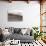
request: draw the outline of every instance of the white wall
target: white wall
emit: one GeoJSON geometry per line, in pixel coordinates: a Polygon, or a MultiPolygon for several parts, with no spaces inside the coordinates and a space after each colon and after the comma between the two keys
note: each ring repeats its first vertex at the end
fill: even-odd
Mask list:
{"type": "Polygon", "coordinates": [[[5,27],[12,27],[10,26],[15,27],[29,27],[36,26],[40,26],[40,4],[38,2],[34,1],[35,2],[31,1],[28,5],[26,2],[19,2],[21,1],[17,2],[18,1],[10,3],[6,2],[1,2],[0,0],[0,26],[5,27]],[[15,13],[17,12],[15,11],[21,11],[21,13],[23,17],[23,21],[18,22],[14,21],[16,22],[8,22],[8,12],[15,13]]]}

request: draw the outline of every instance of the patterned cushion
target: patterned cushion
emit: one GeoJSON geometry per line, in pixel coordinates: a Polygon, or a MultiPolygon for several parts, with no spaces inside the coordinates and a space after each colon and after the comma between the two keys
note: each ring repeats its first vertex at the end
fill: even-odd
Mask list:
{"type": "Polygon", "coordinates": [[[24,35],[27,31],[27,27],[26,29],[21,29],[21,33],[24,35]]]}
{"type": "Polygon", "coordinates": [[[13,33],[14,33],[14,27],[9,27],[8,32],[13,33]]]}
{"type": "Polygon", "coordinates": [[[14,31],[14,33],[20,33],[21,29],[19,28],[15,28],[14,31]]]}

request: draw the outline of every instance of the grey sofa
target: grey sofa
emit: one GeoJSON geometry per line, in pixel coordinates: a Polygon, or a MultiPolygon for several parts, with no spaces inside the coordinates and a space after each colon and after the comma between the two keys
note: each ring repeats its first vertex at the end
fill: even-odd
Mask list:
{"type": "Polygon", "coordinates": [[[20,40],[21,43],[28,43],[33,42],[34,38],[33,35],[32,37],[32,32],[30,32],[31,35],[25,34],[24,36],[21,32],[21,29],[23,28],[12,28],[11,30],[11,27],[9,31],[11,34],[10,35],[6,37],[5,35],[5,39],[9,39],[10,37],[10,40],[15,39],[16,40],[20,40]]]}

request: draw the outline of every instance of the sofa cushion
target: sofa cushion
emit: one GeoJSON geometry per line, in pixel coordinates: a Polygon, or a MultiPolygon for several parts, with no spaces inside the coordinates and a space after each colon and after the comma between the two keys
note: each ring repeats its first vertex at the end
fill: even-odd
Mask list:
{"type": "Polygon", "coordinates": [[[8,37],[12,40],[12,39],[19,40],[21,41],[19,42],[32,42],[33,39],[34,41],[34,37],[32,36],[27,35],[23,35],[15,33],[16,34],[12,34],[8,37]]]}

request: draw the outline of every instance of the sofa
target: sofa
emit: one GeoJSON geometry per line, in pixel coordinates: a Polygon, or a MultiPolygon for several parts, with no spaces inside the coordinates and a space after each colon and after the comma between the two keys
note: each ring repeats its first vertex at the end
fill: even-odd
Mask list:
{"type": "Polygon", "coordinates": [[[29,28],[13,28],[13,27],[11,27],[8,29],[8,32],[10,32],[10,35],[7,36],[4,36],[4,39],[7,40],[7,39],[13,40],[14,38],[15,40],[20,40],[21,43],[32,43],[34,41],[34,37],[32,36],[32,30],[29,30],[29,28]],[[22,31],[24,31],[22,32],[22,31]],[[23,33],[23,32],[25,32],[23,33]],[[22,30],[23,29],[23,30],[22,30]]]}

